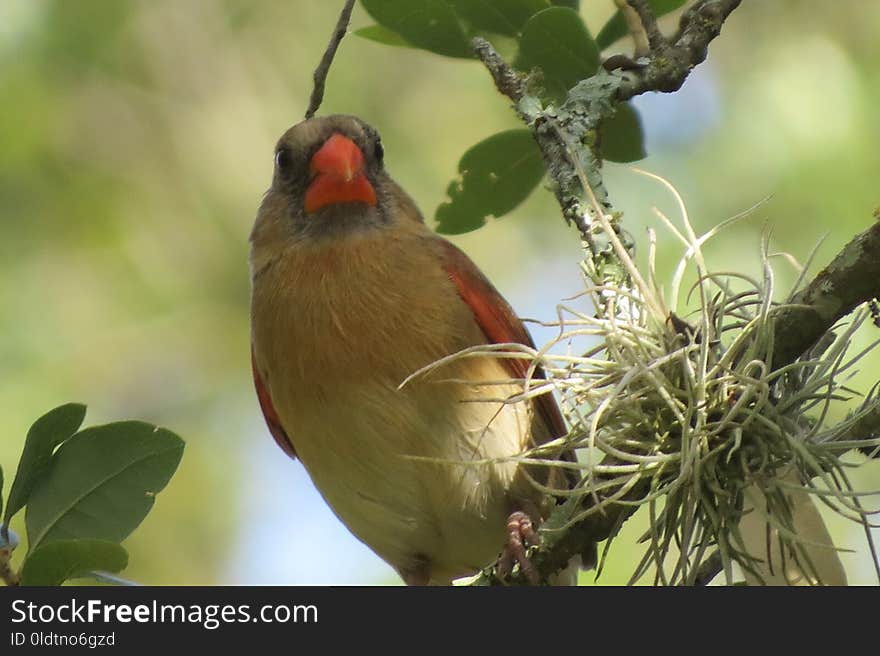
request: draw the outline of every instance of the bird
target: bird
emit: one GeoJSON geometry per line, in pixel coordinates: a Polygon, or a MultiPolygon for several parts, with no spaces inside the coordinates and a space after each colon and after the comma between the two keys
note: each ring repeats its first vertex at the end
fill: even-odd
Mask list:
{"type": "MultiPolygon", "coordinates": [[[[523,380],[546,377],[530,360],[479,354],[447,360],[424,373],[425,367],[478,345],[515,343],[535,347],[530,335],[509,304],[465,253],[427,226],[413,199],[387,174],[379,132],[359,117],[340,114],[308,118],[287,130],[276,143],[272,182],[259,207],[250,237],[252,370],[258,401],[272,437],[287,455],[299,459],[329,507],[355,536],[395,569],[406,585],[447,585],[497,562],[503,578],[518,564],[533,583],[541,580],[525,556],[527,546],[539,542],[537,530],[557,501],[545,491],[572,486],[574,467],[524,465],[516,455],[566,435],[566,422],[552,393],[523,397],[523,380]]],[[[559,448],[546,458],[572,463],[575,457],[559,448]]],[[[550,583],[571,585],[574,576],[567,570],[550,583]]]]}

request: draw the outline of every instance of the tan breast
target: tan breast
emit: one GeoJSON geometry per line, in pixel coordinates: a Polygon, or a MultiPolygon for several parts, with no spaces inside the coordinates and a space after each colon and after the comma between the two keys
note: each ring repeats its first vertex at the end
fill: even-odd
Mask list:
{"type": "Polygon", "coordinates": [[[490,561],[502,546],[505,517],[510,508],[509,491],[518,470],[514,463],[455,464],[509,457],[521,451],[528,439],[531,421],[526,404],[506,405],[486,399],[504,397],[518,391],[514,385],[483,387],[472,383],[505,379],[509,376],[499,360],[483,358],[462,361],[398,390],[400,383],[413,372],[451,353],[486,340],[471,313],[444,272],[430,231],[415,222],[395,231],[396,237],[368,233],[351,235],[343,242],[290,245],[255,265],[252,326],[255,357],[285,429],[319,490],[349,528],[396,568],[403,569],[426,557],[443,576],[463,574],[490,561]]]}
{"type": "Polygon", "coordinates": [[[363,377],[388,376],[401,381],[413,371],[445,355],[485,340],[467,307],[461,301],[439,262],[439,252],[430,247],[432,236],[423,226],[415,224],[391,237],[373,233],[351,235],[341,242],[304,243],[290,246],[261,272],[254,284],[252,305],[254,337],[267,361],[284,361],[288,367],[294,366],[303,379],[319,377],[324,380],[356,380],[363,377]]]}

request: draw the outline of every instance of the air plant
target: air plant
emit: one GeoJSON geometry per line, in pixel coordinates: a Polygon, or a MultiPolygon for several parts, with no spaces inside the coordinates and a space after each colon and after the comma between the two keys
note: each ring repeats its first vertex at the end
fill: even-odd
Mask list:
{"type": "Polygon", "coordinates": [[[712,271],[701,248],[722,229],[748,213],[731,218],[699,237],[693,230],[683,200],[668,182],[645,172],[668,187],[678,201],[683,230],[655,209],[668,231],[685,248],[666,294],[659,281],[655,258],[657,235],[651,230],[646,276],[642,276],[612,219],[594,206],[596,236],[604,237],[609,258],[588,257],[582,267],[593,312],[583,312],[563,303],[558,307],[555,338],[538,350],[515,344],[474,347],[432,365],[415,376],[461,357],[527,358],[545,371],[546,378],[530,376],[521,381],[523,393],[500,400],[513,403],[554,390],[571,425],[568,435],[525,452],[515,459],[530,467],[570,467],[580,472],[580,483],[572,489],[542,489],[564,501],[542,528],[548,545],[571,528],[626,506],[618,524],[640,507],[648,514],[649,526],[643,538],[646,550],[632,573],[632,583],[652,572],[654,584],[677,585],[705,582],[720,570],[729,585],[736,581],[736,564],[749,583],[762,583],[781,575],[785,583],[832,584],[845,581],[836,551],[812,503],[814,499],[864,527],[871,553],[877,558],[870,532],[872,512],[860,500],[876,492],[854,490],[847,472],[854,464],[844,456],[854,448],[880,444],[880,439],[854,441],[852,427],[880,406],[876,387],[844,421],[831,421],[833,405],[849,402],[857,393],[845,386],[856,365],[878,345],[850,354],[854,335],[870,316],[867,308],[858,311],[795,362],[774,366],[774,317],[802,285],[807,266],[802,267],[793,291],[776,302],[775,276],[766,234],[761,245],[762,276],[712,271]],[[684,296],[682,286],[688,268],[696,268],[696,282],[684,296]],[[559,464],[558,453],[575,450],[579,461],[559,464]],[[758,526],[759,537],[745,535],[748,525],[758,526]],[[573,346],[585,341],[590,345],[578,351],[573,346]]]}

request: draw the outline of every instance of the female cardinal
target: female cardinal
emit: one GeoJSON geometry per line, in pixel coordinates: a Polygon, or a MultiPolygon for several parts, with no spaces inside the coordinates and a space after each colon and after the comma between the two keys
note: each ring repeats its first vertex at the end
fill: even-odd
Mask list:
{"type": "Polygon", "coordinates": [[[276,144],[274,179],[260,206],[251,237],[253,373],[259,401],[272,435],[289,455],[300,459],[330,507],[355,535],[397,570],[407,584],[447,584],[454,578],[477,572],[502,552],[505,570],[517,559],[531,578],[536,574],[524,557],[524,543],[535,540],[533,526],[548,510],[532,479],[554,486],[566,485],[560,469],[528,471],[511,457],[565,433],[565,423],[550,393],[531,401],[503,402],[521,391],[528,362],[484,356],[456,359],[401,386],[411,374],[461,349],[488,343],[533,343],[508,304],[465,254],[429,229],[411,198],[386,174],[378,132],[356,117],[339,115],[307,120],[289,129],[276,144]]]}

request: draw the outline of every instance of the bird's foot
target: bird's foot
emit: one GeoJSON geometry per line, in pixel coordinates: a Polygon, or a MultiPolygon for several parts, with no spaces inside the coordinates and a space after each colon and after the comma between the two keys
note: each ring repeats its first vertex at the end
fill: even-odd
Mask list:
{"type": "Polygon", "coordinates": [[[529,582],[533,585],[540,585],[541,579],[536,569],[527,556],[527,546],[540,544],[540,539],[529,516],[521,511],[514,511],[509,517],[507,523],[507,541],[497,565],[497,575],[503,580],[508,578],[512,571],[514,564],[519,564],[521,570],[529,582]]]}

